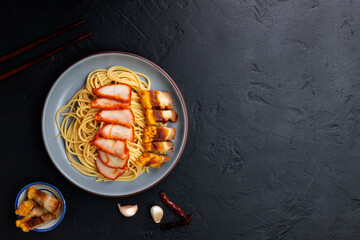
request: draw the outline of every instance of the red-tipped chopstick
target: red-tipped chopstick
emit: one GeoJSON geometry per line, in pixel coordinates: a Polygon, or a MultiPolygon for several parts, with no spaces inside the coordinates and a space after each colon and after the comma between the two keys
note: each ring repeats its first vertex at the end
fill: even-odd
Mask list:
{"type": "Polygon", "coordinates": [[[0,58],[0,63],[1,63],[18,55],[40,44],[46,41],[63,33],[73,28],[77,27],[77,26],[86,22],[86,20],[82,20],[82,21],[76,23],[63,29],[56,32],[37,41],[30,44],[22,48],[8,54],[0,58]]]}
{"type": "Polygon", "coordinates": [[[48,53],[29,62],[4,74],[2,75],[0,75],[0,80],[2,80],[11,76],[43,60],[55,54],[65,48],[93,34],[91,32],[78,38],[56,49],[48,53]]]}

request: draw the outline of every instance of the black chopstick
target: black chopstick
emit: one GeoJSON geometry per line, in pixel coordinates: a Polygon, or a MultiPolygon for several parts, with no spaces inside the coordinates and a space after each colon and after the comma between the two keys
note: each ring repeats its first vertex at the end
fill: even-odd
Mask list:
{"type": "Polygon", "coordinates": [[[77,42],[91,35],[92,35],[91,31],[90,33],[84,35],[62,46],[42,56],[30,61],[27,63],[8,72],[2,75],[0,75],[0,80],[2,80],[11,76],[43,60],[55,54],[65,48],[72,45],[77,42]]]}
{"type": "Polygon", "coordinates": [[[77,27],[77,26],[86,22],[86,20],[82,20],[74,24],[64,28],[52,34],[41,39],[26,46],[8,54],[0,58],[0,63],[1,63],[22,53],[44,42],[65,32],[73,28],[77,27]]]}

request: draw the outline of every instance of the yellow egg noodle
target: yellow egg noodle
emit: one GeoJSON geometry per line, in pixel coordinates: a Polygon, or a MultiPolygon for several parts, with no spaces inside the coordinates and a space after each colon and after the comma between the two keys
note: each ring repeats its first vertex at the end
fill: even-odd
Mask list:
{"type": "Polygon", "coordinates": [[[142,137],[144,127],[146,126],[143,109],[140,103],[140,98],[141,90],[150,89],[151,82],[146,75],[132,71],[124,67],[119,66],[115,66],[108,69],[98,69],[91,72],[87,78],[86,85],[74,95],[70,101],[59,109],[56,115],[56,123],[60,132],[60,136],[65,140],[66,154],[72,166],[81,173],[87,176],[95,177],[97,181],[113,181],[106,178],[99,173],[95,165],[96,153],[97,147],[89,144],[90,141],[94,139],[97,132],[104,124],[103,122],[98,122],[94,120],[95,115],[100,111],[99,109],[91,108],[91,101],[97,98],[92,92],[92,88],[98,88],[105,85],[116,83],[123,83],[128,85],[132,88],[131,103],[131,109],[135,117],[134,128],[134,143],[126,142],[130,152],[130,157],[127,165],[129,169],[122,175],[118,177],[115,181],[131,181],[135,179],[144,172],[148,171],[147,167],[137,166],[134,161],[144,152],[142,137]],[[59,116],[63,116],[63,120],[59,123],[59,116]],[[78,157],[75,160],[74,156],[78,157]]]}

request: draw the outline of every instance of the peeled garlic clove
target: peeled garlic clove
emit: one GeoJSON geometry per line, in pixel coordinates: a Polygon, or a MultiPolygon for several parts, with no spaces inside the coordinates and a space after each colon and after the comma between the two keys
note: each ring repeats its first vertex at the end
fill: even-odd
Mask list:
{"type": "Polygon", "coordinates": [[[119,204],[118,203],[118,207],[121,214],[126,217],[131,217],[135,215],[138,209],[138,206],[136,205],[130,205],[122,206],[119,204]]]}
{"type": "Polygon", "coordinates": [[[160,223],[161,220],[163,216],[163,211],[161,207],[154,205],[156,206],[152,206],[150,210],[151,215],[155,223],[160,223]]]}

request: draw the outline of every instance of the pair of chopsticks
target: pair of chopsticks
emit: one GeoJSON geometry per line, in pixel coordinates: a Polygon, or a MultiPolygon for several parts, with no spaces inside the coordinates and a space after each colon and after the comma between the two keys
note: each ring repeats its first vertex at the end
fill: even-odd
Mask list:
{"type": "MultiPolygon", "coordinates": [[[[90,32],[86,34],[60,47],[46,54],[28,62],[23,65],[12,70],[4,74],[0,75],[0,80],[2,80],[11,76],[37,63],[42,61],[47,58],[53,55],[67,47],[70,46],[83,39],[93,34],[90,32]]],[[[59,35],[63,33],[84,23],[85,23],[85,19],[81,21],[76,23],[70,26],[69,26],[41,39],[26,46],[13,52],[6,55],[0,58],[0,63],[1,63],[14,57],[40,44],[59,35]]]]}

